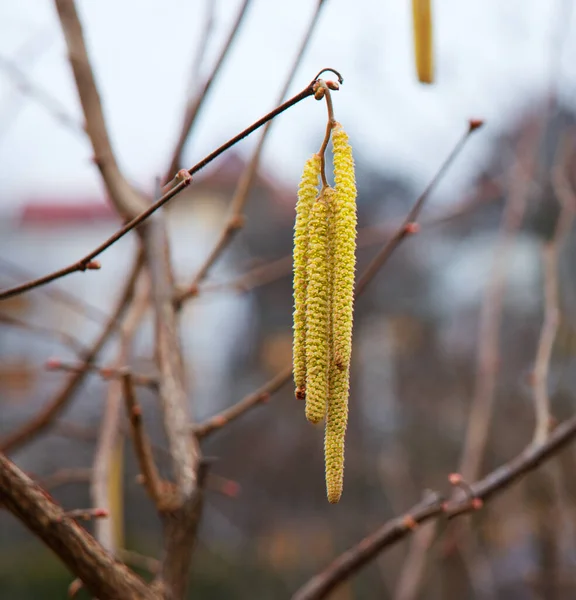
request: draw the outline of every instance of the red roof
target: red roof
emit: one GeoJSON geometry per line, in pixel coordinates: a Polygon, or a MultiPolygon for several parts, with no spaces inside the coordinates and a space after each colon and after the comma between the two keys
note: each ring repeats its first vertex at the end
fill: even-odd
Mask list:
{"type": "Polygon", "coordinates": [[[45,224],[49,226],[58,223],[68,224],[101,221],[119,221],[118,215],[108,204],[92,199],[80,199],[72,204],[60,201],[52,201],[47,199],[42,201],[34,200],[24,204],[20,216],[20,224],[24,226],[29,225],[40,225],[45,224]]]}

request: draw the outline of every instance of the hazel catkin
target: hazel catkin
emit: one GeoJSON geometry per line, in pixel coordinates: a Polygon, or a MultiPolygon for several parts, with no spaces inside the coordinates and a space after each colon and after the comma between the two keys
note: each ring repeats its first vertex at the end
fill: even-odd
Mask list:
{"type": "Polygon", "coordinates": [[[321,160],[319,155],[315,154],[306,162],[299,187],[296,208],[296,215],[294,235],[294,248],[293,287],[294,293],[293,334],[293,355],[294,377],[297,398],[303,399],[305,395],[306,375],[306,308],[307,286],[308,238],[308,227],[311,208],[318,194],[318,186],[320,174],[321,160]]]}
{"type": "Polygon", "coordinates": [[[319,423],[325,416],[328,396],[328,386],[330,351],[331,291],[331,272],[329,256],[330,247],[329,232],[329,216],[334,195],[330,188],[325,188],[313,204],[309,222],[307,308],[306,315],[306,366],[307,370],[306,387],[306,418],[313,423],[319,423]]]}
{"type": "Polygon", "coordinates": [[[352,340],[357,217],[356,212],[356,189],[352,151],[347,135],[337,122],[332,131],[334,162],[335,195],[333,209],[331,242],[332,246],[332,283],[333,287],[331,313],[331,357],[329,373],[329,397],[327,413],[325,437],[325,461],[327,494],[329,502],[334,503],[339,501],[343,486],[344,456],[345,437],[348,415],[349,378],[352,340]]]}

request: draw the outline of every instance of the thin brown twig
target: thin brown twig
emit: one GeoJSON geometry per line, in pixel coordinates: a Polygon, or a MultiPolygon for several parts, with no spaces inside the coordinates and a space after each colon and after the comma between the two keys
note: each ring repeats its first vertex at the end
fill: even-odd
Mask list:
{"type": "Polygon", "coordinates": [[[72,483],[87,483],[90,481],[92,474],[92,468],[61,468],[52,473],[37,480],[39,484],[46,490],[53,490],[54,488],[72,483]]]}
{"type": "MultiPolygon", "coordinates": [[[[409,510],[403,515],[387,522],[375,532],[363,539],[337,558],[324,570],[312,578],[293,595],[293,600],[320,600],[366,565],[378,554],[415,531],[417,526],[432,519],[445,517],[451,518],[477,510],[466,493],[462,492],[447,502],[440,495],[434,494],[409,510]]],[[[530,445],[520,455],[496,469],[485,477],[470,486],[474,498],[485,502],[498,493],[502,492],[538,466],[552,457],[576,437],[576,415],[560,424],[551,434],[545,443],[539,446],[530,445]]]]}
{"type": "Polygon", "coordinates": [[[116,600],[120,598],[138,598],[142,600],[157,600],[157,597],[141,579],[121,563],[115,560],[88,532],[65,513],[38,484],[34,482],[3,454],[0,452],[0,494],[2,505],[48,546],[79,579],[90,593],[101,600],[116,600]]]}
{"type": "MultiPolygon", "coordinates": [[[[186,286],[185,290],[178,293],[176,299],[177,305],[194,296],[198,291],[198,287],[208,274],[214,264],[244,223],[243,212],[251,188],[257,173],[265,143],[273,125],[273,121],[269,121],[264,127],[249,162],[244,169],[238,182],[231,201],[226,222],[212,250],[194,276],[191,283],[186,286]]],[[[281,103],[285,97],[291,85],[317,25],[322,7],[324,3],[322,0],[317,5],[285,81],[283,87],[278,96],[277,103],[281,103]]]]}
{"type": "MultiPolygon", "coordinates": [[[[50,426],[54,420],[69,403],[83,382],[88,372],[88,367],[83,370],[73,374],[64,384],[54,397],[37,413],[15,431],[6,435],[0,442],[0,452],[6,452],[13,451],[50,426]]],[[[88,365],[95,361],[98,355],[116,328],[118,322],[124,312],[132,297],[136,280],[142,266],[142,257],[140,253],[134,262],[118,301],[107,322],[97,338],[84,357],[84,362],[88,365]]]]}
{"type": "Polygon", "coordinates": [[[543,442],[548,435],[551,423],[550,407],[548,391],[548,378],[553,347],[559,325],[560,313],[558,291],[559,287],[558,272],[558,258],[562,243],[572,224],[576,205],[576,201],[565,173],[566,163],[562,155],[557,165],[552,171],[552,182],[555,193],[560,205],[560,209],[552,239],[543,245],[542,252],[544,279],[544,317],[536,353],[532,382],[534,393],[535,420],[534,443],[538,444],[543,442]]]}
{"type": "MultiPolygon", "coordinates": [[[[170,182],[180,168],[182,153],[186,143],[190,136],[197,118],[213,84],[221,70],[226,58],[241,27],[242,22],[245,16],[251,0],[244,0],[239,10],[235,21],[226,40],[223,45],[217,60],[210,74],[203,83],[195,95],[188,100],[185,110],[185,114],[178,140],[173,151],[169,166],[163,181],[170,182]]],[[[205,47],[209,35],[205,33],[201,42],[201,48],[205,47]]],[[[206,21],[209,25],[210,20],[206,21]]]]}
{"type": "Polygon", "coordinates": [[[125,373],[122,378],[123,395],[130,424],[133,443],[139,467],[143,477],[143,484],[148,494],[158,509],[163,510],[162,480],[156,467],[152,450],[149,439],[144,429],[142,418],[142,411],[137,401],[136,394],[130,373],[125,373]]]}
{"type": "MultiPolygon", "coordinates": [[[[114,514],[113,508],[111,476],[114,461],[118,459],[117,450],[121,439],[120,422],[122,399],[122,383],[118,380],[113,380],[109,383],[107,396],[96,445],[92,467],[91,496],[93,506],[104,508],[110,513],[112,518],[105,522],[97,523],[94,532],[96,538],[106,550],[114,555],[117,548],[116,530],[118,515],[114,514]]],[[[116,360],[116,368],[121,368],[129,362],[133,338],[148,307],[149,293],[149,281],[147,277],[140,276],[133,299],[120,328],[120,337],[118,354],[116,360]]]]}
{"type": "Polygon", "coordinates": [[[518,144],[516,159],[510,172],[509,193],[501,220],[498,238],[494,252],[492,274],[482,302],[479,330],[477,357],[476,379],[460,466],[460,472],[464,480],[473,482],[479,475],[490,426],[494,400],[499,358],[499,334],[504,302],[505,282],[508,259],[524,216],[534,159],[535,145],[532,139],[523,135],[518,144]]]}
{"type": "Polygon", "coordinates": [[[79,260],[63,268],[44,276],[0,292],[0,300],[9,298],[39,287],[73,273],[86,270],[94,259],[128,233],[139,226],[160,208],[177,195],[191,183],[191,176],[198,172],[230,148],[280,114],[305,99],[313,95],[314,80],[306,88],[255,122],[250,126],[223,144],[192,167],[186,171],[190,177],[182,177],[180,182],[152,204],[145,210],[131,220],[88,254],[79,260]]]}
{"type": "Polygon", "coordinates": [[[131,550],[122,548],[117,550],[117,554],[118,558],[128,565],[147,571],[152,574],[155,575],[160,571],[160,561],[152,557],[147,556],[131,550]]]}
{"type": "MultiPolygon", "coordinates": [[[[126,372],[125,368],[118,368],[91,364],[86,366],[84,363],[71,363],[52,358],[47,361],[45,365],[46,369],[52,371],[62,371],[72,373],[77,373],[85,369],[101,376],[104,380],[116,379],[120,379],[124,376],[126,372]]],[[[146,375],[130,371],[129,373],[131,378],[132,384],[137,386],[146,387],[154,391],[158,389],[158,377],[146,375]]]]}
{"type": "Polygon", "coordinates": [[[482,126],[482,121],[470,120],[468,129],[455,146],[439,169],[437,173],[417,200],[400,227],[370,263],[356,284],[356,295],[362,293],[368,284],[374,277],[381,267],[390,257],[399,244],[409,235],[413,232],[412,224],[416,221],[426,201],[445,173],[462,150],[472,133],[482,126]]]}
{"type": "MultiPolygon", "coordinates": [[[[472,132],[480,126],[481,122],[471,121],[465,135],[459,140],[447,159],[424,192],[418,199],[401,226],[369,265],[361,277],[355,289],[355,298],[359,297],[365,290],[369,282],[375,277],[379,270],[391,256],[393,251],[401,242],[406,237],[408,228],[419,214],[426,200],[440,178],[462,149],[472,132]]],[[[248,395],[227,409],[192,428],[197,437],[204,437],[221,428],[226,424],[238,418],[255,406],[267,400],[271,394],[279,390],[292,378],[292,366],[291,364],[256,391],[248,395]]]]}
{"type": "Polygon", "coordinates": [[[32,81],[17,63],[5,57],[0,56],[0,67],[12,80],[19,90],[42,106],[55,120],[75,133],[84,135],[86,132],[82,124],[69,114],[60,103],[58,100],[51,96],[51,94],[32,81]]]}
{"type": "Polygon", "coordinates": [[[0,313],[0,323],[9,326],[25,330],[32,333],[42,336],[46,336],[50,338],[56,338],[75,353],[79,355],[86,355],[87,349],[83,343],[67,332],[61,331],[52,327],[40,325],[28,322],[9,315],[0,313]]]}
{"type": "MultiPolygon", "coordinates": [[[[105,311],[90,303],[84,299],[79,298],[65,289],[56,284],[48,288],[39,288],[39,292],[43,294],[54,302],[62,304],[79,315],[90,319],[95,322],[102,323],[108,321],[108,316],[105,311]]],[[[29,271],[11,261],[5,257],[0,257],[0,267],[2,271],[8,273],[11,278],[18,279],[33,279],[34,275],[29,271]]]]}
{"type": "Polygon", "coordinates": [[[72,68],[85,120],[85,128],[91,142],[94,154],[94,162],[98,168],[112,203],[118,213],[125,219],[131,219],[138,215],[146,206],[145,198],[129,184],[121,173],[114,154],[107,130],[100,97],[88,55],[81,24],[77,13],[74,0],[54,0],[63,33],[67,44],[69,61],[72,68]]]}

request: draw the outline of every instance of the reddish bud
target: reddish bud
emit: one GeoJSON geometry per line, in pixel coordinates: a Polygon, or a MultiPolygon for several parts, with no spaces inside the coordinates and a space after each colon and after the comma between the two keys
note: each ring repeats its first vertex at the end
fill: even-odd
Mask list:
{"type": "Polygon", "coordinates": [[[327,80],[325,83],[329,89],[336,91],[340,89],[340,87],[339,83],[331,80],[327,80]]]}
{"type": "Polygon", "coordinates": [[[222,484],[221,488],[221,492],[225,495],[229,497],[234,498],[239,495],[241,489],[240,485],[236,482],[231,480],[228,480],[222,484]]]}
{"type": "Polygon", "coordinates": [[[481,498],[475,497],[472,501],[472,506],[474,510],[480,510],[483,506],[483,501],[481,498]]]}
{"type": "Polygon", "coordinates": [[[415,234],[419,232],[420,231],[420,227],[418,223],[414,222],[409,222],[405,227],[405,233],[408,234],[415,234]]]}
{"type": "Polygon", "coordinates": [[[51,370],[59,369],[61,367],[62,363],[60,359],[55,358],[51,358],[46,361],[45,366],[46,369],[51,370]]]}
{"type": "Polygon", "coordinates": [[[483,126],[484,122],[482,119],[470,119],[469,122],[469,131],[471,132],[476,130],[483,126]]]}
{"type": "Polygon", "coordinates": [[[109,515],[109,511],[103,508],[96,508],[98,509],[94,509],[92,514],[94,518],[107,518],[109,515]]]}
{"type": "Polygon", "coordinates": [[[100,261],[94,260],[92,260],[85,264],[85,269],[92,270],[98,270],[102,267],[100,261]]]}
{"type": "Polygon", "coordinates": [[[225,425],[226,423],[226,419],[225,417],[220,415],[221,416],[215,416],[213,420],[215,427],[221,427],[225,425]]]}
{"type": "Polygon", "coordinates": [[[317,87],[314,93],[314,97],[316,100],[320,100],[324,98],[325,94],[325,88],[323,87],[317,87]]]}
{"type": "Polygon", "coordinates": [[[406,515],[403,520],[403,522],[404,526],[408,529],[413,530],[419,525],[411,515],[406,515]]]}
{"type": "Polygon", "coordinates": [[[461,475],[457,473],[451,473],[448,478],[451,485],[455,485],[456,486],[461,484],[463,480],[461,475]]]}
{"type": "Polygon", "coordinates": [[[185,183],[183,184],[187,186],[190,185],[192,181],[192,177],[189,172],[185,169],[180,169],[176,175],[176,179],[180,182],[185,183]]]}
{"type": "Polygon", "coordinates": [[[264,393],[260,395],[259,402],[262,403],[267,403],[270,399],[270,393],[264,393]]]}

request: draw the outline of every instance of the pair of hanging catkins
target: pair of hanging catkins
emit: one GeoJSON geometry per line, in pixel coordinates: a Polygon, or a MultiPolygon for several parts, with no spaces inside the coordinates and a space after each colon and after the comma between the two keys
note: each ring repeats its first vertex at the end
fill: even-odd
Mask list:
{"type": "Polygon", "coordinates": [[[356,238],[356,191],[352,151],[346,134],[339,123],[335,122],[332,129],[334,176],[334,187],[323,186],[320,191],[321,156],[313,155],[306,163],[298,192],[294,241],[294,325],[293,360],[296,397],[306,401],[306,418],[315,425],[325,418],[325,462],[327,495],[330,503],[339,502],[343,487],[344,445],[348,413],[348,400],[353,314],[356,238]]]}

